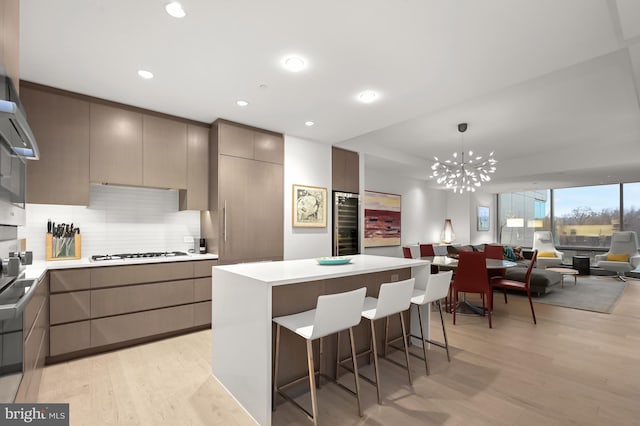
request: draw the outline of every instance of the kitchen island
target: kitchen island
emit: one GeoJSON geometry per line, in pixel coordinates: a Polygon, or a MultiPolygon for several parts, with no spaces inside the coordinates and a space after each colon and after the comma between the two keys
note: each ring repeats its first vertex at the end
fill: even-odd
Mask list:
{"type": "MultiPolygon", "coordinates": [[[[268,426],[271,422],[271,401],[273,342],[272,318],[315,308],[318,295],[343,292],[366,286],[368,296],[376,297],[381,283],[416,277],[416,286],[424,288],[430,272],[429,262],[424,260],[365,255],[350,256],[351,262],[344,265],[319,265],[315,259],[295,260],[214,266],[212,277],[212,291],[214,295],[212,303],[212,375],[223,385],[254,419],[259,424],[268,426]]],[[[291,353],[299,349],[304,351],[304,344],[297,346],[291,335],[282,335],[282,347],[287,348],[282,355],[283,372],[280,378],[284,381],[303,375],[306,367],[304,352],[299,356],[291,353]]],[[[331,369],[335,355],[335,337],[324,344],[324,362],[320,367],[328,374],[336,374],[331,369]]],[[[368,338],[364,334],[369,329],[361,325],[355,332],[360,335],[360,346],[368,347],[368,338]]],[[[429,305],[423,310],[423,320],[428,331],[429,305]]],[[[415,311],[411,321],[412,332],[419,328],[415,311]]]]}

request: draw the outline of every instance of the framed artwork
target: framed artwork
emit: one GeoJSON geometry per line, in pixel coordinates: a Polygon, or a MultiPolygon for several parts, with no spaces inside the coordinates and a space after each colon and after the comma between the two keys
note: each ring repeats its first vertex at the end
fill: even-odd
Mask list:
{"type": "Polygon", "coordinates": [[[477,231],[489,231],[490,227],[490,211],[489,207],[485,206],[478,206],[477,231]]]}
{"type": "Polygon", "coordinates": [[[327,190],[326,188],[293,184],[292,211],[292,227],[327,227],[327,190]]]}
{"type": "Polygon", "coordinates": [[[401,243],[401,197],[400,195],[369,191],[365,191],[365,198],[364,203],[365,209],[364,242],[364,247],[399,246],[401,243]]]}

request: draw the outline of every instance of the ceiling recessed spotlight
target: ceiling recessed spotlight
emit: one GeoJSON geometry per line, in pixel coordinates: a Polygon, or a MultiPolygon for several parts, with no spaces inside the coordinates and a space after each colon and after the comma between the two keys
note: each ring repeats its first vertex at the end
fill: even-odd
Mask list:
{"type": "Polygon", "coordinates": [[[175,1],[168,3],[165,5],[165,9],[167,13],[171,16],[175,18],[182,18],[186,16],[186,13],[182,6],[179,2],[175,1]]]}
{"type": "Polygon", "coordinates": [[[316,123],[312,121],[306,121],[305,124],[306,126],[310,127],[314,125],[316,123]]]}
{"type": "Polygon", "coordinates": [[[244,100],[240,100],[236,101],[236,104],[241,107],[245,107],[249,105],[249,102],[244,100]]]}
{"type": "Polygon", "coordinates": [[[379,97],[378,93],[372,90],[366,90],[358,94],[358,100],[364,103],[371,103],[378,99],[379,97]]]}
{"type": "Polygon", "coordinates": [[[299,72],[306,68],[306,63],[304,59],[300,57],[296,56],[289,56],[284,59],[283,62],[284,67],[289,71],[294,72],[299,72]]]}
{"type": "Polygon", "coordinates": [[[154,74],[152,72],[145,70],[141,69],[137,71],[137,72],[140,77],[144,79],[150,79],[154,78],[154,74]]]}

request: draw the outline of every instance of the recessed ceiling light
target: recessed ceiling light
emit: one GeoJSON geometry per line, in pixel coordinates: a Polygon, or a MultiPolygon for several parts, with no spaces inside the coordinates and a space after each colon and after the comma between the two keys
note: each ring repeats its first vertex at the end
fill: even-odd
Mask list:
{"type": "Polygon", "coordinates": [[[180,3],[176,1],[175,1],[168,3],[165,5],[165,9],[168,14],[173,17],[178,18],[182,18],[186,16],[186,13],[180,3]]]}
{"type": "Polygon", "coordinates": [[[154,74],[152,72],[145,70],[141,69],[137,71],[137,72],[140,77],[144,79],[150,79],[154,78],[154,74]]]}
{"type": "Polygon", "coordinates": [[[240,100],[236,101],[236,103],[238,106],[245,107],[249,105],[249,102],[244,100],[240,100]]]}
{"type": "Polygon", "coordinates": [[[306,121],[305,124],[306,126],[310,127],[314,125],[316,123],[312,121],[306,121]]]}
{"type": "Polygon", "coordinates": [[[364,103],[371,103],[378,99],[379,96],[378,93],[372,90],[366,90],[358,94],[358,100],[359,100],[364,103]]]}
{"type": "Polygon", "coordinates": [[[292,72],[299,72],[306,68],[306,61],[302,58],[298,56],[290,56],[283,59],[283,66],[288,70],[292,72]]]}

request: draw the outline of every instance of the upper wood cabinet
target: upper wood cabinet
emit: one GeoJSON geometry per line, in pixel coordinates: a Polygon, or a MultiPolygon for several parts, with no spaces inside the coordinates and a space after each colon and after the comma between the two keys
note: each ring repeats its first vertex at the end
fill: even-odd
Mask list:
{"type": "Polygon", "coordinates": [[[20,31],[19,27],[20,19],[20,0],[2,0],[0,3],[0,66],[12,80],[18,91],[19,89],[19,47],[20,31]]]}
{"type": "MultiPolygon", "coordinates": [[[[184,210],[208,210],[209,164],[209,126],[98,99],[28,82],[21,82],[22,90],[21,98],[40,149],[40,161],[27,161],[27,190],[26,199],[27,203],[82,205],[89,205],[89,183],[103,183],[144,187],[179,189],[179,209],[184,210]]],[[[251,155],[253,155],[253,134],[251,134],[251,155]]]]}
{"type": "Polygon", "coordinates": [[[332,189],[336,191],[359,193],[359,156],[357,152],[347,150],[335,147],[332,147],[332,189]]]}
{"type": "Polygon", "coordinates": [[[282,135],[248,127],[243,126],[239,124],[222,121],[217,121],[218,133],[219,154],[281,164],[284,162],[284,145],[282,135]]]}
{"type": "Polygon", "coordinates": [[[187,127],[186,123],[148,115],[143,115],[143,185],[147,187],[182,189],[187,189],[187,127]]]}
{"type": "Polygon", "coordinates": [[[143,122],[141,113],[91,102],[90,111],[91,128],[90,141],[90,182],[139,186],[143,185],[142,161],[143,151],[142,138],[143,122]]]}
{"type": "Polygon", "coordinates": [[[209,176],[209,129],[204,127],[189,125],[187,127],[187,187],[186,191],[180,191],[179,204],[180,210],[208,210],[209,176]]]}
{"type": "Polygon", "coordinates": [[[254,159],[253,130],[225,122],[218,122],[218,130],[219,154],[250,159],[254,159]]]}
{"type": "Polygon", "coordinates": [[[77,98],[66,96],[24,84],[21,91],[21,98],[40,150],[40,160],[27,162],[27,186],[26,203],[51,204],[89,205],[89,156],[90,108],[89,102],[77,98]]]}

